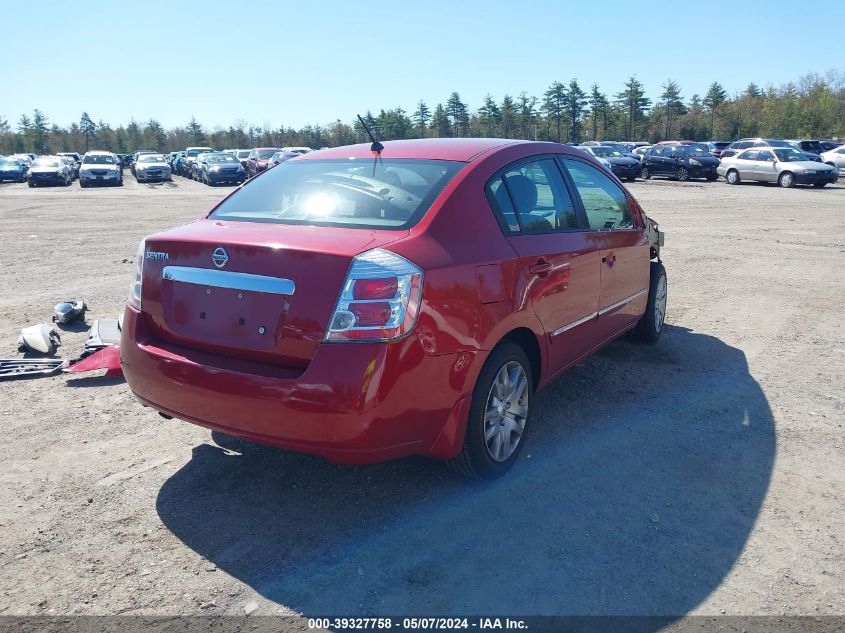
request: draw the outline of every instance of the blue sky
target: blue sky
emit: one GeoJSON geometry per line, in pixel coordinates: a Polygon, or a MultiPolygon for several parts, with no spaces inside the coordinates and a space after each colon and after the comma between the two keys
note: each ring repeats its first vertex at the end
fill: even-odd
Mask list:
{"type": "Polygon", "coordinates": [[[763,86],[795,80],[807,72],[825,73],[842,61],[820,44],[826,34],[832,46],[836,31],[825,26],[845,24],[845,2],[825,2],[812,11],[787,2],[619,2],[608,0],[585,2],[546,1],[512,2],[453,0],[334,2],[162,2],[140,3],[121,0],[111,3],[51,2],[36,13],[27,2],[3,3],[3,49],[16,52],[6,59],[0,80],[0,114],[14,126],[21,114],[40,107],[54,123],[65,125],[78,120],[82,111],[113,124],[156,118],[166,127],[184,124],[193,116],[210,127],[225,126],[241,118],[249,123],[293,126],[353,119],[356,112],[401,106],[411,113],[420,97],[432,106],[456,89],[473,110],[488,92],[498,99],[525,91],[539,97],[552,81],[577,78],[585,90],[595,81],[608,93],[618,92],[626,78],[635,73],[654,99],[668,77],[680,83],[685,98],[704,91],[716,79],[732,93],[753,81],[763,86]],[[754,54],[730,53],[746,37],[755,37],[754,54]],[[776,50],[779,45],[791,48],[787,55],[776,50]]]}

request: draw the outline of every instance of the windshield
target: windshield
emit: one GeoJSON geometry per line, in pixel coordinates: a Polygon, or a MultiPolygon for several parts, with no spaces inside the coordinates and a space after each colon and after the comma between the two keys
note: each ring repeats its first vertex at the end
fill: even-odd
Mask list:
{"type": "Polygon", "coordinates": [[[779,161],[786,162],[807,161],[808,159],[801,151],[791,148],[778,148],[773,150],[779,161]]]}
{"type": "Polygon", "coordinates": [[[52,159],[36,159],[31,166],[36,167],[43,167],[58,168],[59,164],[58,160],[52,159]]]}
{"type": "Polygon", "coordinates": [[[775,147],[796,148],[795,144],[785,140],[779,139],[764,139],[766,144],[771,147],[775,147]]]}
{"type": "Polygon", "coordinates": [[[211,215],[212,219],[290,224],[321,225],[365,228],[405,229],[417,223],[446,185],[465,164],[453,161],[382,159],[375,163],[370,158],[339,161],[302,161],[284,162],[224,200],[211,215]]]}
{"type": "Polygon", "coordinates": [[[0,158],[0,166],[8,167],[11,166],[17,167],[21,164],[17,161],[4,158],[0,158]]]}
{"type": "Polygon", "coordinates": [[[627,149],[622,145],[617,143],[603,143],[603,146],[609,147],[616,152],[620,154],[627,153],[627,149]]]}
{"type": "Polygon", "coordinates": [[[229,154],[211,154],[206,157],[206,161],[209,163],[238,163],[237,159],[233,155],[229,154]]]}
{"type": "Polygon", "coordinates": [[[141,163],[147,163],[164,162],[164,157],[161,155],[150,154],[152,155],[144,155],[140,156],[138,162],[141,163]]]}
{"type": "Polygon", "coordinates": [[[274,153],[280,150],[270,148],[272,149],[265,149],[257,150],[256,154],[258,159],[268,159],[272,157],[274,153]]]}
{"type": "Polygon", "coordinates": [[[116,162],[113,156],[107,155],[86,155],[83,159],[83,164],[115,164],[116,162]]]}
{"type": "Polygon", "coordinates": [[[188,151],[186,155],[188,157],[195,157],[202,153],[208,153],[210,150],[206,148],[202,148],[204,149],[197,149],[188,151]]]}
{"type": "Polygon", "coordinates": [[[596,146],[589,148],[595,156],[606,157],[613,156],[615,152],[612,148],[603,146],[596,146]]]}

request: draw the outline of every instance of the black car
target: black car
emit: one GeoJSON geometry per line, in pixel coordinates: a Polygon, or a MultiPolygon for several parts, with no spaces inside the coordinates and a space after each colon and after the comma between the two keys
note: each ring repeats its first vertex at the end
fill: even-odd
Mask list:
{"type": "Polygon", "coordinates": [[[819,140],[791,140],[790,142],[798,147],[803,152],[819,155],[825,151],[826,151],[819,140]]]}
{"type": "Polygon", "coordinates": [[[200,155],[198,164],[199,168],[199,181],[212,186],[218,184],[240,184],[246,180],[246,171],[235,155],[225,152],[216,152],[200,155]]]}
{"type": "Polygon", "coordinates": [[[716,170],[719,160],[700,147],[679,144],[671,145],[654,146],[647,151],[642,159],[640,176],[645,180],[653,176],[664,176],[682,181],[694,178],[703,178],[709,181],[715,181],[718,176],[716,170]]]}
{"type": "Polygon", "coordinates": [[[610,168],[614,175],[621,180],[633,181],[640,175],[641,165],[640,161],[625,154],[609,146],[588,146],[582,148],[595,156],[605,160],[610,164],[610,168]]]}
{"type": "Polygon", "coordinates": [[[824,151],[824,152],[831,151],[842,145],[843,145],[842,141],[826,140],[821,140],[820,143],[824,151]]]}

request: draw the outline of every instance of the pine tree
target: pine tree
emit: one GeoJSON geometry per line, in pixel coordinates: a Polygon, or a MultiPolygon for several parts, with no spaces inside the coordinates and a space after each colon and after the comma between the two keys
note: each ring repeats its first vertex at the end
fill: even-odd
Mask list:
{"type": "Polygon", "coordinates": [[[201,146],[206,143],[206,138],[201,125],[196,120],[193,115],[188,125],[187,131],[194,146],[201,146]]]}
{"type": "Polygon", "coordinates": [[[727,99],[727,93],[720,83],[714,81],[710,86],[707,93],[704,98],[702,103],[709,113],[710,119],[710,130],[709,134],[711,141],[714,137],[715,116],[717,110],[727,99]]]}
{"type": "Polygon", "coordinates": [[[600,91],[598,84],[592,84],[589,102],[591,110],[592,128],[592,140],[598,140],[598,121],[600,115],[603,121],[602,134],[606,136],[607,118],[609,103],[606,95],[600,91]]]}
{"type": "Polygon", "coordinates": [[[556,131],[555,139],[559,144],[561,141],[561,127],[564,116],[564,111],[567,97],[565,86],[561,83],[556,81],[545,91],[541,109],[549,122],[553,123],[556,131]]]}
{"type": "Polygon", "coordinates": [[[588,101],[584,92],[576,80],[572,78],[566,92],[565,105],[565,109],[570,129],[570,136],[571,142],[576,143],[579,141],[580,133],[580,126],[588,101]]]}
{"type": "Polygon", "coordinates": [[[536,110],[537,98],[532,96],[530,98],[524,90],[520,95],[517,104],[519,121],[521,132],[520,137],[526,139],[536,138],[536,120],[537,112],[536,110]]]}
{"type": "Polygon", "coordinates": [[[45,153],[48,151],[47,142],[47,137],[49,133],[49,120],[37,107],[33,112],[32,127],[31,127],[33,139],[37,152],[45,153]]]}
{"type": "Polygon", "coordinates": [[[431,119],[431,111],[423,99],[418,102],[416,111],[412,114],[413,121],[418,131],[418,135],[423,138],[425,137],[428,123],[431,119]]]}
{"type": "Polygon", "coordinates": [[[453,136],[457,137],[461,137],[461,131],[467,128],[469,120],[469,113],[468,106],[462,102],[458,92],[453,92],[447,101],[446,106],[446,110],[453,126],[453,136]]]}
{"type": "Polygon", "coordinates": [[[505,95],[500,108],[500,126],[502,138],[511,138],[514,127],[515,129],[518,113],[517,108],[513,98],[509,95],[505,95]]]}
{"type": "Polygon", "coordinates": [[[482,106],[479,108],[478,113],[481,124],[485,127],[487,137],[495,137],[496,128],[499,122],[500,116],[500,110],[492,96],[488,93],[485,97],[482,106]]]}
{"type": "Polygon", "coordinates": [[[646,97],[643,85],[637,80],[635,76],[631,76],[625,85],[625,89],[616,95],[616,100],[627,119],[627,123],[625,131],[625,140],[632,140],[639,128],[640,123],[645,117],[645,111],[651,106],[651,100],[646,97]]]}
{"type": "Polygon", "coordinates": [[[80,132],[85,138],[85,147],[86,153],[90,148],[90,140],[96,130],[95,122],[92,120],[87,112],[83,112],[81,116],[79,126],[80,132]]]}
{"type": "Polygon", "coordinates": [[[669,139],[672,135],[672,122],[679,116],[683,115],[686,111],[678,84],[673,79],[668,79],[666,83],[661,86],[665,91],[660,95],[661,103],[665,109],[666,117],[665,137],[669,139]]]}
{"type": "Polygon", "coordinates": [[[442,138],[449,137],[451,134],[451,124],[448,113],[442,104],[438,103],[435,107],[432,117],[430,127],[434,132],[436,136],[442,138]]]}

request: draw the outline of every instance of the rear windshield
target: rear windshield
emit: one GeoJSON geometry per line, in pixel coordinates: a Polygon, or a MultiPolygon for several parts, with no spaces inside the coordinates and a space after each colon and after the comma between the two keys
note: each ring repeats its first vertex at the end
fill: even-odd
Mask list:
{"type": "Polygon", "coordinates": [[[211,154],[206,157],[206,161],[210,163],[238,163],[237,159],[231,154],[211,154]]]}
{"type": "Polygon", "coordinates": [[[274,149],[264,149],[260,150],[257,150],[257,157],[261,159],[267,159],[273,156],[278,150],[274,149]]]}
{"type": "Polygon", "coordinates": [[[34,167],[51,167],[58,168],[59,164],[57,160],[53,159],[45,159],[39,158],[34,161],[32,165],[34,167]]]}
{"type": "Polygon", "coordinates": [[[210,217],[214,219],[289,224],[344,226],[360,228],[403,229],[411,227],[418,222],[438,195],[465,163],[452,161],[384,159],[374,162],[371,158],[339,161],[308,160],[285,162],[255,179],[222,202],[210,217]]]}

